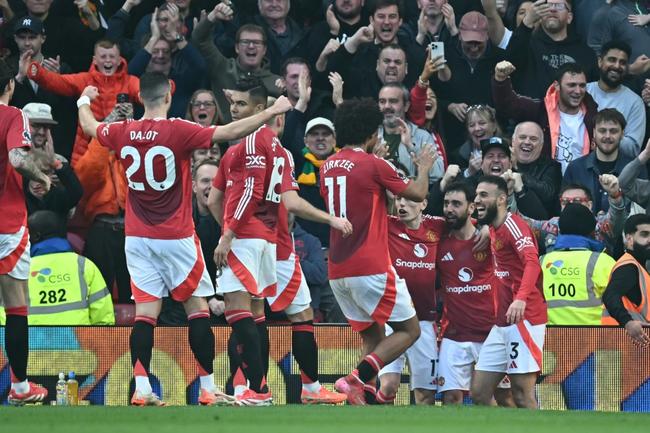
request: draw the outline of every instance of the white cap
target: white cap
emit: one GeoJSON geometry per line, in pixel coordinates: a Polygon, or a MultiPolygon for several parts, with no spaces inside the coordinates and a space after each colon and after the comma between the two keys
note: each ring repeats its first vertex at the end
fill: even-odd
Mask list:
{"type": "Polygon", "coordinates": [[[46,104],[42,103],[29,103],[24,106],[22,110],[27,117],[29,121],[33,123],[44,124],[57,125],[58,123],[53,119],[50,106],[46,104]]]}
{"type": "Polygon", "coordinates": [[[317,126],[324,126],[329,129],[330,129],[332,133],[335,133],[335,129],[333,124],[329,119],[322,117],[317,117],[312,119],[307,123],[305,131],[305,136],[306,136],[308,132],[312,129],[317,126]]]}

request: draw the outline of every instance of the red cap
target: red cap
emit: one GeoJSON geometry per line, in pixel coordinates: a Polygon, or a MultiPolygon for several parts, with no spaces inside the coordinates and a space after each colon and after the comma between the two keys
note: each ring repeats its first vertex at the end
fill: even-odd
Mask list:
{"type": "Polygon", "coordinates": [[[486,42],[488,39],[488,22],[486,17],[482,14],[476,11],[472,11],[465,14],[461,19],[459,28],[461,40],[465,42],[475,41],[480,42],[486,42]]]}

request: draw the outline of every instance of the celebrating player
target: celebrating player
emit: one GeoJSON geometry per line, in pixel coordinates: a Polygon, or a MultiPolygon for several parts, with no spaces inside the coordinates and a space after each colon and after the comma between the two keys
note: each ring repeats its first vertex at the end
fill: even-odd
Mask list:
{"type": "MultiPolygon", "coordinates": [[[[438,391],[443,392],[443,404],[461,404],[463,400],[463,392],[469,392],[473,370],[483,343],[496,321],[496,280],[490,249],[477,251],[474,247],[477,229],[472,222],[471,217],[475,208],[473,201],[475,194],[473,188],[465,182],[454,182],[446,187],[444,192],[443,209],[448,231],[440,240],[436,265],[440,282],[443,305],[443,337],[440,347],[438,366],[438,391]]],[[[494,394],[499,406],[512,406],[508,380],[500,382],[494,394]]]]}
{"type": "Polygon", "coordinates": [[[277,114],[283,113],[291,107],[286,98],[280,98],[272,107],[246,119],[224,126],[204,128],[194,123],[179,119],[165,119],[171,103],[171,86],[167,78],[161,73],[147,73],[140,78],[140,97],[146,109],[142,120],[103,124],[95,120],[89,106],[90,102],[98,93],[95,87],[87,87],[78,101],[80,123],[85,133],[98,139],[100,143],[116,153],[125,167],[128,187],[125,223],[127,264],[132,280],[132,290],[136,305],[136,317],[130,340],[131,352],[136,388],[130,403],[140,406],[149,405],[158,406],[165,405],[152,391],[148,376],[153,344],[153,332],[161,307],[161,298],[169,293],[175,300],[183,302],[189,321],[189,343],[198,364],[201,391],[198,402],[205,405],[230,403],[232,398],[220,392],[215,386],[213,376],[214,336],[209,323],[209,310],[205,297],[214,293],[205,267],[198,238],[195,234],[191,214],[191,179],[189,162],[194,149],[210,148],[214,141],[232,140],[246,135],[277,114]]]}
{"type": "Polygon", "coordinates": [[[404,279],[413,302],[420,328],[420,336],[406,352],[380,370],[379,375],[381,386],[376,396],[376,403],[384,404],[393,402],[400,384],[401,374],[406,360],[408,359],[409,371],[416,404],[435,404],[437,347],[437,341],[435,328],[436,308],[435,286],[436,276],[435,266],[438,244],[446,225],[442,218],[422,215],[428,201],[417,202],[398,196],[395,203],[398,217],[388,217],[388,240],[392,262],[399,277],[404,279]]]}
{"type": "Polygon", "coordinates": [[[29,122],[20,109],[8,105],[13,95],[15,86],[14,74],[4,61],[0,60],[0,140],[0,208],[3,214],[3,221],[0,231],[0,294],[5,306],[6,317],[5,338],[5,348],[11,371],[11,387],[8,397],[9,404],[18,405],[41,401],[48,395],[47,389],[27,380],[28,346],[28,308],[26,298],[30,259],[30,249],[26,223],[27,215],[21,175],[40,184],[46,193],[50,187],[50,179],[38,167],[34,161],[32,152],[29,122]]]}
{"type": "MultiPolygon", "coordinates": [[[[345,236],[351,234],[351,225],[347,220],[329,215],[315,208],[300,198],[296,192],[298,186],[293,178],[290,157],[277,138],[276,133],[281,133],[284,119],[279,116],[273,121],[273,127],[264,126],[245,138],[224,156],[207,202],[215,217],[225,228],[214,255],[215,263],[224,270],[218,281],[218,293],[223,293],[226,306],[226,318],[238,343],[243,371],[251,387],[236,397],[242,405],[267,405],[272,403],[272,395],[265,383],[268,355],[268,339],[265,326],[256,327],[255,318],[260,324],[263,319],[263,297],[276,296],[277,286],[276,263],[276,243],[279,206],[281,202],[290,211],[304,218],[331,225],[345,236]]],[[[266,89],[255,80],[238,82],[237,89],[230,91],[231,114],[234,119],[250,118],[265,109],[267,97],[266,89]]],[[[294,313],[302,312],[310,304],[301,299],[294,313]]],[[[306,314],[296,317],[302,321],[310,320],[306,314]]],[[[286,225],[286,215],[282,221],[286,225]]]]}
{"type": "Polygon", "coordinates": [[[540,265],[536,240],[527,224],[517,215],[511,214],[507,209],[508,188],[505,180],[496,176],[485,176],[479,179],[474,202],[476,207],[479,222],[490,226],[491,249],[494,257],[495,273],[498,280],[496,323],[492,328],[481,349],[471,389],[472,397],[475,403],[489,406],[497,386],[507,373],[511,380],[513,397],[517,407],[537,408],[534,390],[537,376],[542,367],[542,352],[547,312],[542,290],[540,265]]]}
{"type": "Polygon", "coordinates": [[[386,190],[411,200],[423,201],[428,191],[428,173],[436,159],[432,146],[424,146],[414,158],[418,169],[416,181],[403,180],[389,162],[367,153],[377,143],[377,129],[383,120],[374,100],[363,99],[346,101],[338,107],[335,118],[337,141],[345,146],[342,150],[329,158],[320,168],[321,178],[320,189],[330,214],[348,218],[355,228],[354,234],[346,239],[336,232],[330,233],[329,275],[333,291],[342,310],[354,330],[362,334],[364,358],[352,373],[336,382],[336,390],[347,394],[349,404],[365,404],[364,385],[374,379],[381,368],[394,360],[413,344],[420,334],[420,327],[404,281],[398,277],[391,263],[388,248],[386,190]],[[394,333],[385,337],[384,326],[388,322],[394,333]]]}

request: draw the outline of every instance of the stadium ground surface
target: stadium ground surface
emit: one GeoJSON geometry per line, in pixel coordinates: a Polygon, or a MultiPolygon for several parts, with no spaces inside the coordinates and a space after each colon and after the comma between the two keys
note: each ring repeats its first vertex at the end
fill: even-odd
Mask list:
{"type": "Polygon", "coordinates": [[[169,432],[254,433],[406,433],[417,432],[472,433],[476,432],[573,433],[583,432],[596,433],[618,433],[649,432],[650,414],[586,412],[533,411],[492,408],[463,407],[457,408],[427,407],[332,407],[295,405],[260,408],[182,407],[150,408],[84,406],[67,408],[42,406],[16,408],[0,407],[0,424],[2,432],[45,432],[85,433],[146,432],[165,433],[169,432]]]}

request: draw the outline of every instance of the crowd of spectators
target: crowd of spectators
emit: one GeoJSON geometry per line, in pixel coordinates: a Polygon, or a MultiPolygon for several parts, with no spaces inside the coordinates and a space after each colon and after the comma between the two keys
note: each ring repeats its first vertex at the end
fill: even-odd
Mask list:
{"type": "MultiPolygon", "coordinates": [[[[413,159],[425,145],[432,144],[440,156],[429,173],[430,195],[426,212],[441,215],[444,187],[456,179],[474,183],[483,174],[500,175],[508,182],[510,210],[518,212],[533,226],[543,253],[557,248],[570,218],[594,220],[593,230],[572,233],[595,241],[587,247],[617,258],[623,253],[622,228],[628,214],[648,212],[650,192],[646,168],[650,153],[641,152],[649,136],[650,78],[650,0],[230,0],[35,0],[0,0],[0,56],[15,72],[16,89],[11,103],[25,111],[41,164],[53,180],[53,188],[46,194],[28,181],[24,186],[29,214],[46,211],[66,222],[67,241],[56,253],[74,251],[96,265],[115,304],[132,303],[124,252],[124,214],[127,180],[115,156],[78,128],[74,102],[88,84],[99,88],[99,96],[90,104],[97,121],[114,121],[140,117],[138,77],[149,70],[165,73],[173,82],[173,98],[169,116],[185,118],[207,127],[233,121],[231,90],[239,80],[257,78],[272,96],[286,95],[295,107],[286,116],[282,143],[293,155],[301,196],[319,209],[326,209],[318,190],[320,165],[338,150],[332,114],[344,98],[374,97],[384,117],[378,132],[384,156],[412,176],[417,171],[413,159]],[[563,213],[564,225],[559,213],[575,203],[586,208],[563,213]]],[[[329,286],[325,262],[329,239],[329,227],[298,219],[292,224],[296,247],[320,321],[342,320],[329,286]]],[[[211,258],[221,232],[205,204],[222,155],[231,143],[220,143],[208,151],[197,151],[193,157],[193,217],[213,282],[217,271],[211,258]]],[[[217,298],[209,303],[215,317],[223,313],[223,305],[217,298]]],[[[174,314],[162,314],[161,323],[177,323],[174,314]]],[[[171,300],[165,311],[176,308],[171,300]]]]}

